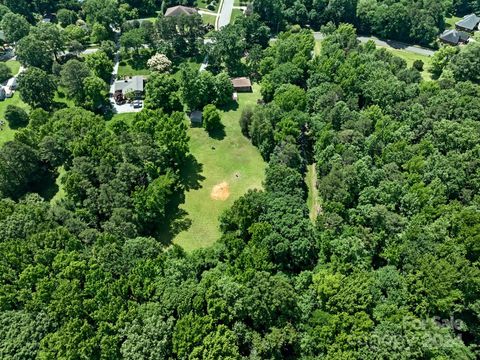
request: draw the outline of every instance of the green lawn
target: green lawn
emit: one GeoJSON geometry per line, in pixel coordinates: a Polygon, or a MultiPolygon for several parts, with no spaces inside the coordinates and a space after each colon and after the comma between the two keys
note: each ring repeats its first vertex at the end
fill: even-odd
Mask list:
{"type": "Polygon", "coordinates": [[[408,67],[411,67],[415,60],[422,60],[424,63],[424,69],[422,73],[423,80],[431,80],[431,75],[428,70],[431,64],[432,58],[429,56],[417,54],[399,49],[385,48],[390,52],[406,61],[408,67]]]}
{"type": "Polygon", "coordinates": [[[217,17],[214,15],[206,14],[202,14],[202,19],[204,24],[209,24],[213,26],[215,26],[215,24],[217,17]]]}
{"type": "Polygon", "coordinates": [[[455,27],[455,23],[462,19],[460,18],[462,17],[452,16],[445,19],[445,28],[448,29],[454,29],[455,27]]]}
{"type": "MultiPolygon", "coordinates": [[[[211,11],[213,10],[207,9],[208,4],[209,4],[213,1],[209,0],[198,0],[197,3],[197,7],[203,10],[206,10],[211,11]]],[[[217,0],[215,1],[216,3],[215,7],[216,8],[212,11],[215,12],[218,10],[218,5],[219,5],[221,0],[217,0]]]]}
{"type": "Polygon", "coordinates": [[[4,144],[5,142],[13,140],[16,130],[10,129],[7,122],[6,122],[4,117],[6,109],[8,105],[13,105],[21,107],[27,110],[29,109],[29,106],[23,102],[20,98],[19,92],[18,91],[14,93],[13,97],[0,102],[0,119],[5,121],[5,125],[4,125],[2,130],[0,130],[0,146],[4,144]]]}
{"type": "Polygon", "coordinates": [[[10,69],[13,75],[15,75],[19,72],[20,66],[20,62],[11,60],[9,61],[4,62],[10,69]]]}
{"type": "Polygon", "coordinates": [[[63,166],[62,166],[58,168],[58,174],[57,178],[55,182],[55,187],[58,189],[56,193],[52,198],[50,201],[52,203],[56,202],[60,200],[65,197],[65,191],[61,182],[62,177],[66,172],[63,166]]]}
{"type": "Polygon", "coordinates": [[[146,76],[151,74],[150,70],[145,68],[143,69],[134,69],[130,64],[126,63],[125,65],[120,65],[119,67],[118,74],[118,78],[121,78],[127,76],[131,76],[142,75],[146,76]]]}
{"type": "Polygon", "coordinates": [[[250,3],[252,2],[249,0],[235,0],[234,2],[234,6],[246,6],[250,3]]]}
{"type": "Polygon", "coordinates": [[[185,203],[180,206],[188,213],[187,217],[191,220],[190,228],[176,236],[174,243],[178,244],[188,251],[212,245],[219,237],[218,218],[223,211],[231,206],[233,202],[245,193],[248,189],[261,188],[264,177],[265,164],[258,151],[242,134],[238,123],[242,109],[249,105],[253,107],[260,96],[259,87],[255,86],[253,94],[239,94],[239,106],[237,110],[223,113],[222,120],[225,127],[225,137],[221,140],[210,138],[203,128],[190,128],[189,132],[191,152],[201,167],[200,176],[204,179],[200,181],[200,189],[191,190],[186,193],[185,203]],[[230,195],[226,201],[211,199],[211,193],[214,186],[224,182],[228,183],[230,195]]]}
{"type": "Polygon", "coordinates": [[[235,19],[241,17],[245,16],[243,15],[243,11],[239,9],[233,9],[233,11],[231,17],[231,22],[234,22],[235,19]]]}
{"type": "MultiPolygon", "coordinates": [[[[187,64],[190,68],[196,69],[194,70],[199,71],[201,64],[201,63],[198,59],[192,58],[189,59],[181,63],[183,64],[187,64]]],[[[173,76],[176,80],[180,80],[180,69],[179,71],[180,66],[176,66],[172,71],[173,76]]]]}
{"type": "Polygon", "coordinates": [[[319,40],[315,40],[315,43],[314,52],[316,56],[320,55],[321,49],[321,42],[323,41],[319,40]]]}
{"type": "Polygon", "coordinates": [[[307,165],[307,171],[305,179],[306,185],[307,183],[308,192],[307,205],[309,209],[310,219],[313,221],[315,221],[318,215],[319,207],[320,209],[319,203],[316,174],[315,165],[307,165]]]}

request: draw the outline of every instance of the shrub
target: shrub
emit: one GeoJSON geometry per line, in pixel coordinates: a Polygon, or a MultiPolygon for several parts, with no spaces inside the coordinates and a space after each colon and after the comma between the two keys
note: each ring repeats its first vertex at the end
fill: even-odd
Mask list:
{"type": "Polygon", "coordinates": [[[214,105],[208,104],[210,105],[206,105],[203,109],[203,114],[202,118],[203,122],[203,126],[207,132],[210,132],[218,129],[221,128],[221,118],[220,114],[217,109],[214,105]]]}
{"type": "Polygon", "coordinates": [[[16,128],[23,127],[27,126],[29,122],[29,118],[28,115],[25,110],[19,107],[12,105],[8,105],[5,112],[5,117],[8,122],[10,127],[12,128],[16,128]]]}
{"type": "Polygon", "coordinates": [[[172,66],[172,62],[170,61],[166,55],[157,53],[153,56],[147,61],[147,66],[153,71],[157,71],[162,73],[164,72],[168,72],[172,66]]]}
{"type": "Polygon", "coordinates": [[[422,70],[423,72],[424,66],[424,62],[421,60],[415,60],[413,63],[413,68],[421,72],[422,70]]]}
{"type": "Polygon", "coordinates": [[[242,133],[244,136],[249,137],[249,128],[252,120],[253,112],[252,108],[248,107],[242,110],[241,116],[239,121],[242,133]]]}
{"type": "Polygon", "coordinates": [[[3,82],[7,80],[11,77],[13,76],[12,73],[11,69],[4,63],[0,63],[0,82],[3,82]]]}

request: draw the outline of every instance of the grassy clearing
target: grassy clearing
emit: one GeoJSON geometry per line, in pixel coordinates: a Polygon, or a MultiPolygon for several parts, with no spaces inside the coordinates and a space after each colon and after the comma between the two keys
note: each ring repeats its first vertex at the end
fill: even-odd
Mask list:
{"type": "Polygon", "coordinates": [[[63,166],[62,166],[58,168],[58,175],[56,179],[55,184],[54,186],[57,190],[56,194],[51,198],[50,202],[53,203],[57,202],[63,198],[65,197],[65,191],[61,182],[62,175],[63,176],[66,172],[66,171],[63,166]]]}
{"type": "Polygon", "coordinates": [[[261,188],[264,177],[265,164],[256,148],[252,146],[249,140],[243,136],[238,123],[242,109],[248,106],[254,106],[260,96],[259,87],[255,86],[253,94],[239,94],[239,108],[233,111],[223,112],[222,121],[225,127],[225,137],[221,140],[212,138],[201,128],[190,128],[189,131],[191,152],[201,167],[200,174],[202,178],[199,189],[192,189],[186,193],[185,203],[180,207],[188,213],[187,217],[191,220],[190,228],[176,236],[174,243],[178,244],[188,251],[212,245],[219,237],[218,219],[222,212],[231,206],[235,200],[244,194],[248,189],[261,188]],[[211,199],[211,193],[214,186],[226,181],[229,185],[230,197],[224,201],[211,199]]]}
{"type": "Polygon", "coordinates": [[[308,192],[307,205],[309,209],[310,219],[313,221],[315,221],[318,215],[319,209],[320,209],[319,202],[317,183],[315,164],[307,165],[307,171],[305,179],[306,185],[307,183],[308,192]]]}
{"type": "Polygon", "coordinates": [[[315,40],[314,54],[317,56],[320,55],[321,51],[322,41],[320,40],[315,40]]]}
{"type": "Polygon", "coordinates": [[[19,74],[18,73],[20,69],[20,62],[12,60],[4,62],[10,69],[13,75],[19,74]]]}
{"type": "MultiPolygon", "coordinates": [[[[14,93],[13,97],[0,102],[0,119],[5,121],[5,112],[8,105],[12,105],[21,107],[27,110],[29,109],[29,106],[20,99],[20,95],[18,91],[14,93]]],[[[4,125],[2,130],[0,130],[0,147],[6,142],[13,140],[16,130],[10,128],[7,121],[4,125]]]]}
{"type": "Polygon", "coordinates": [[[204,24],[209,25],[215,26],[215,21],[216,23],[217,16],[209,14],[202,14],[202,20],[204,24]]]}

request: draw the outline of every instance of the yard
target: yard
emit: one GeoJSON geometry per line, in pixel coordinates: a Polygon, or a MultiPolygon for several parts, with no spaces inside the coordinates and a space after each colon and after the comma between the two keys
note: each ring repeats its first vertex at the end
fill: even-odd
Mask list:
{"type": "Polygon", "coordinates": [[[8,123],[5,119],[5,112],[8,105],[13,105],[28,109],[28,105],[23,102],[20,98],[19,92],[18,91],[14,93],[13,97],[0,102],[0,120],[5,120],[5,125],[1,128],[0,133],[0,147],[6,142],[13,140],[16,130],[11,129],[8,124],[8,123]]]}
{"type": "Polygon", "coordinates": [[[217,16],[212,14],[205,14],[205,13],[201,15],[204,24],[209,25],[215,26],[215,21],[216,23],[217,16]]]}
{"type": "Polygon", "coordinates": [[[243,17],[243,11],[240,9],[233,9],[233,11],[231,17],[231,22],[234,22],[235,19],[241,17],[243,17]]]}
{"type": "Polygon", "coordinates": [[[448,29],[454,29],[455,27],[455,23],[462,19],[461,17],[453,16],[452,16],[445,19],[445,28],[448,29]]]}
{"type": "Polygon", "coordinates": [[[20,66],[20,62],[12,60],[4,62],[10,69],[13,75],[15,75],[19,72],[20,66]]]}
{"type": "Polygon", "coordinates": [[[218,218],[224,210],[230,207],[236,199],[245,194],[248,189],[261,188],[264,177],[265,164],[258,151],[242,134],[238,123],[242,109],[249,105],[254,106],[259,96],[259,86],[254,86],[254,93],[244,94],[239,94],[239,108],[234,111],[223,112],[222,121],[225,127],[225,136],[222,140],[209,137],[204,129],[196,127],[189,130],[191,152],[199,164],[201,180],[199,189],[193,189],[187,192],[185,202],[180,207],[187,212],[187,216],[191,221],[190,228],[176,236],[174,242],[188,251],[212,245],[218,239],[220,235],[218,218]]]}
{"type": "Polygon", "coordinates": [[[428,69],[430,68],[432,59],[430,56],[422,55],[403,50],[390,48],[385,48],[390,52],[399,57],[403,59],[407,62],[407,66],[410,67],[412,66],[415,60],[422,60],[424,64],[423,70],[421,74],[424,80],[431,80],[431,75],[428,69]]]}
{"type": "Polygon", "coordinates": [[[197,3],[197,7],[203,10],[207,10],[215,12],[218,10],[218,6],[221,0],[198,0],[197,3]],[[208,9],[207,6],[213,2],[215,6],[215,8],[213,9],[208,9]]]}
{"type": "Polygon", "coordinates": [[[246,6],[252,2],[253,1],[247,0],[234,0],[234,6],[246,6]]]}

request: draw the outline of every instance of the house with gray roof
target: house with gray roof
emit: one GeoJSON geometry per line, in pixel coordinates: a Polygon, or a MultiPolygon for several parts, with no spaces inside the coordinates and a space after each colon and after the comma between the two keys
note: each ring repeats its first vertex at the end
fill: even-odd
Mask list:
{"type": "Polygon", "coordinates": [[[457,45],[461,43],[467,43],[470,37],[467,33],[461,31],[453,30],[445,30],[439,37],[440,41],[447,44],[452,45],[457,45]]]}
{"type": "Polygon", "coordinates": [[[116,81],[114,85],[114,89],[115,93],[120,92],[124,94],[131,92],[136,93],[134,94],[139,94],[143,93],[144,89],[144,80],[145,80],[143,76],[134,76],[132,77],[124,80],[120,80],[116,81]]]}
{"type": "Polygon", "coordinates": [[[126,95],[130,93],[133,94],[135,99],[138,99],[142,97],[144,92],[144,88],[145,78],[142,76],[135,76],[122,80],[115,81],[114,86],[114,92],[113,96],[116,104],[124,104],[127,100],[126,95]]]}
{"type": "Polygon", "coordinates": [[[456,29],[462,31],[472,32],[476,30],[477,30],[478,26],[480,22],[480,17],[476,16],[476,14],[471,14],[463,17],[460,21],[456,22],[456,29]]]}
{"type": "Polygon", "coordinates": [[[184,15],[189,16],[197,14],[199,12],[194,8],[188,7],[180,5],[178,6],[171,7],[167,9],[164,15],[167,17],[180,16],[184,15]]]}

